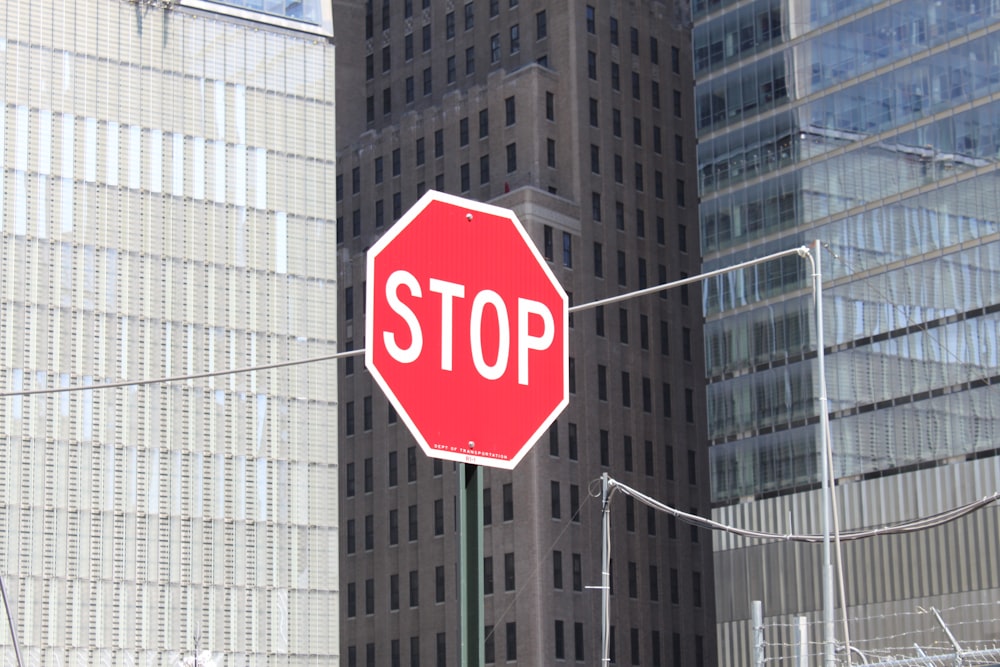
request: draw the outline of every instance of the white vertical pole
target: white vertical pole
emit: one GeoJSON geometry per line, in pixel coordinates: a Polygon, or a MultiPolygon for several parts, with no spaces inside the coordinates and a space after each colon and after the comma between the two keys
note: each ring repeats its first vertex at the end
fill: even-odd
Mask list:
{"type": "Polygon", "coordinates": [[[751,604],[752,628],[753,656],[753,667],[763,667],[765,658],[764,645],[763,619],[762,604],[760,600],[753,600],[751,604]]]}
{"type": "Polygon", "coordinates": [[[814,273],[813,279],[816,321],[817,369],[819,386],[820,452],[822,506],[823,550],[822,579],[824,642],[824,663],[826,667],[835,667],[835,640],[833,571],[830,542],[832,481],[828,463],[830,455],[829,428],[829,412],[825,373],[825,351],[822,290],[821,253],[821,242],[817,239],[814,243],[813,262],[814,273]]]}
{"type": "Polygon", "coordinates": [[[807,618],[803,616],[796,617],[795,630],[795,667],[808,667],[808,633],[807,618]]]}
{"type": "Polygon", "coordinates": [[[601,589],[601,601],[602,654],[601,665],[604,667],[610,664],[610,625],[609,621],[610,583],[609,542],[610,536],[609,487],[609,477],[606,471],[602,476],[602,549],[601,566],[602,570],[601,589]]]}

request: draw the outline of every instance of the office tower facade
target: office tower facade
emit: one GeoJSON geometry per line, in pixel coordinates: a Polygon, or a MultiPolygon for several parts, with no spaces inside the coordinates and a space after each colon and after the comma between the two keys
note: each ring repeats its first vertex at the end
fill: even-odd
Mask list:
{"type": "MultiPolygon", "coordinates": [[[[823,333],[833,462],[842,529],[857,529],[930,515],[987,495],[996,489],[999,421],[996,380],[1000,302],[997,167],[1000,36],[996,3],[961,2],[761,0],[743,4],[700,0],[693,5],[701,232],[706,270],[820,240],[824,325],[816,327],[810,264],[795,256],[705,283],[707,397],[714,514],[725,522],[799,533],[820,532],[819,396],[817,334],[823,333]]],[[[844,545],[845,583],[853,637],[882,652],[891,638],[909,635],[911,644],[942,638],[901,615],[924,607],[967,609],[1000,588],[996,571],[976,566],[996,559],[997,508],[988,508],[944,528],[844,545]]],[[[814,620],[821,605],[815,549],[787,544],[764,546],[726,537],[716,541],[717,577],[734,576],[734,585],[719,597],[720,640],[732,647],[721,664],[748,664],[750,599],[763,599],[766,614],[786,621],[801,613],[814,620]]],[[[970,613],[969,632],[983,625],[970,613]]]]}
{"type": "MultiPolygon", "coordinates": [[[[429,188],[509,208],[516,213],[576,305],[696,274],[698,265],[689,63],[689,7],[654,1],[552,3],[530,0],[357,2],[334,4],[342,57],[338,77],[338,178],[341,338],[345,348],[363,349],[365,250],[429,188]]],[[[699,291],[692,286],[571,315],[569,407],[514,471],[484,470],[486,662],[595,664],[601,657],[601,546],[599,480],[603,472],[686,511],[707,512],[707,461],[704,449],[699,291]]],[[[456,467],[424,456],[358,360],[341,364],[342,651],[346,665],[447,665],[458,664],[456,467]]],[[[710,536],[620,495],[613,497],[611,643],[616,664],[714,664],[710,536]]]]}
{"type": "MultiPolygon", "coordinates": [[[[0,206],[0,358],[5,396],[0,403],[0,562],[23,665],[174,665],[188,662],[230,666],[337,664],[338,559],[337,552],[336,367],[328,363],[233,373],[224,372],[331,354],[336,349],[334,200],[324,184],[334,182],[334,64],[329,12],[301,7],[97,1],[81,3],[11,1],[4,5],[0,38],[0,162],[3,166],[0,206]],[[73,389],[64,393],[18,394],[47,389],[73,389]]],[[[3,664],[18,664],[4,609],[1,649],[3,664]]]]}

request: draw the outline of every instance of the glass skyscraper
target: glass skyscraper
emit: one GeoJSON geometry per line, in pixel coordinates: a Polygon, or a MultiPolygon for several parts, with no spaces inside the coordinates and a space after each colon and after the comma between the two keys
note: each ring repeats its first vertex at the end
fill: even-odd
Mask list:
{"type": "MultiPolygon", "coordinates": [[[[825,340],[830,352],[828,376],[838,476],[853,476],[996,448],[998,431],[996,391],[988,387],[1000,360],[995,310],[1000,304],[997,154],[1000,147],[1000,104],[992,98],[1000,88],[999,4],[987,2],[783,2],[768,0],[732,9],[696,2],[695,56],[703,242],[707,270],[819,239],[824,244],[825,340]]],[[[713,442],[714,497],[721,501],[808,484],[818,479],[814,453],[816,408],[815,347],[807,264],[796,257],[709,281],[705,295],[710,434],[713,442]]]]}
{"type": "MultiPolygon", "coordinates": [[[[990,490],[1000,438],[1000,394],[995,386],[1000,368],[1000,177],[1000,21],[1000,3],[989,0],[892,1],[830,0],[694,1],[693,6],[701,232],[706,271],[820,240],[823,254],[825,347],[832,447],[846,530],[932,513],[965,502],[990,490]],[[953,465],[937,482],[917,471],[953,465]]],[[[794,256],[706,281],[704,294],[708,416],[715,516],[729,522],[773,524],[777,531],[818,529],[819,429],[816,331],[809,264],[794,256]]],[[[892,583],[882,563],[899,559],[916,571],[959,568],[905,541],[849,552],[848,586],[858,570],[883,573],[886,579],[848,599],[854,610],[996,589],[996,578],[975,568],[970,578],[946,576],[904,591],[892,583]]],[[[777,589],[751,581],[737,583],[733,598],[720,601],[720,646],[729,624],[749,615],[748,600],[777,589]]],[[[726,538],[716,542],[717,580],[739,569],[754,549],[726,538]]],[[[816,611],[815,590],[775,593],[772,608],[789,615],[816,611]]],[[[974,564],[981,546],[960,523],[958,539],[974,564]]],[[[997,539],[996,525],[987,521],[986,539],[997,539]]]]}
{"type": "MultiPolygon", "coordinates": [[[[175,665],[199,651],[199,665],[336,665],[338,649],[336,362],[215,375],[211,374],[326,355],[336,350],[336,276],[334,206],[334,55],[328,12],[288,5],[233,8],[211,3],[9,1],[0,10],[0,380],[4,396],[0,402],[0,563],[25,665],[175,665]],[[16,392],[84,387],[68,393],[20,395],[16,392]]],[[[3,664],[15,664],[12,640],[4,621],[0,647],[3,664]]]]}

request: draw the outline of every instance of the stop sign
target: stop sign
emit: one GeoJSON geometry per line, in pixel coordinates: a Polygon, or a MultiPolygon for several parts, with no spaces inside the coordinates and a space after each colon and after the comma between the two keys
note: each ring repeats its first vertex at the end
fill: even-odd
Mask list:
{"type": "Polygon", "coordinates": [[[568,298],[512,211],[430,190],[369,250],[367,264],[366,366],[426,453],[432,457],[510,469],[515,466],[568,403],[568,298]]]}

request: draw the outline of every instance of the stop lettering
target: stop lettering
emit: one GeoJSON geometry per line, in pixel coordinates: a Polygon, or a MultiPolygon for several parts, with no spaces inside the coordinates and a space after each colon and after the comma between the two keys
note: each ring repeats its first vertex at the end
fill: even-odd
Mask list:
{"type": "MultiPolygon", "coordinates": [[[[476,294],[472,302],[471,316],[466,326],[472,358],[476,371],[485,379],[497,380],[506,372],[509,360],[511,335],[508,309],[501,296],[493,290],[482,290],[476,294]],[[486,361],[483,343],[483,326],[486,309],[491,309],[496,321],[497,346],[492,364],[486,361]]],[[[383,331],[385,347],[391,357],[401,363],[412,363],[418,359],[423,349],[423,332],[413,310],[400,298],[399,290],[404,287],[411,297],[422,298],[422,291],[416,276],[404,270],[397,270],[390,275],[386,285],[386,300],[390,309],[399,315],[406,325],[409,343],[401,348],[394,331],[383,331]]],[[[517,301],[517,376],[519,384],[529,385],[529,350],[546,350],[553,343],[555,326],[552,313],[544,303],[519,297],[517,301]],[[528,322],[533,315],[543,322],[542,335],[531,335],[528,322]]],[[[453,371],[454,301],[465,297],[465,286],[431,277],[427,289],[440,296],[440,370],[453,371]]]]}

